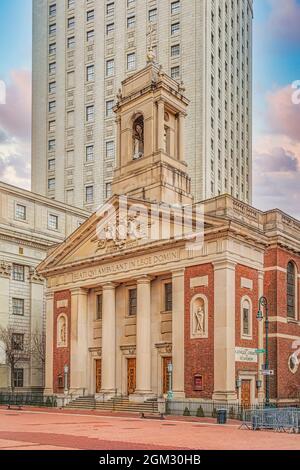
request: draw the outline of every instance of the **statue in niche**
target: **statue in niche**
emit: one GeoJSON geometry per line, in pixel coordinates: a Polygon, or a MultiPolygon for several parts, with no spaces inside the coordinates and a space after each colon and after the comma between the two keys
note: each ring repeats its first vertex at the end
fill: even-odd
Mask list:
{"type": "Polygon", "coordinates": [[[192,310],[192,333],[193,337],[201,337],[205,336],[206,332],[206,316],[204,300],[201,298],[197,298],[194,302],[192,310]]]}
{"type": "Polygon", "coordinates": [[[59,319],[58,330],[58,345],[61,347],[66,345],[67,341],[67,335],[66,322],[66,318],[63,316],[62,315],[59,319]]]}
{"type": "Polygon", "coordinates": [[[136,160],[141,158],[144,154],[144,121],[143,116],[139,116],[134,122],[133,127],[133,144],[134,152],[133,159],[136,160]]]}

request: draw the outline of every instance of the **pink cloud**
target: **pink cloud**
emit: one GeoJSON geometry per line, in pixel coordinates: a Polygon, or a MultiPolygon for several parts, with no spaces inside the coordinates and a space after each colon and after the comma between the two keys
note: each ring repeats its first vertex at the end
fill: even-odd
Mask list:
{"type": "Polygon", "coordinates": [[[10,137],[22,140],[24,139],[29,140],[31,131],[31,73],[26,70],[13,70],[11,73],[11,80],[6,89],[6,104],[0,106],[0,126],[10,137]]]}
{"type": "Polygon", "coordinates": [[[285,135],[296,141],[300,141],[300,104],[293,104],[293,94],[296,91],[291,86],[287,86],[267,95],[267,113],[266,111],[267,124],[270,129],[271,133],[285,135]]]}
{"type": "Polygon", "coordinates": [[[279,39],[290,42],[295,42],[300,40],[300,30],[299,26],[300,22],[300,6],[296,0],[268,0],[271,5],[272,9],[268,22],[268,27],[271,34],[276,36],[279,39]]]}

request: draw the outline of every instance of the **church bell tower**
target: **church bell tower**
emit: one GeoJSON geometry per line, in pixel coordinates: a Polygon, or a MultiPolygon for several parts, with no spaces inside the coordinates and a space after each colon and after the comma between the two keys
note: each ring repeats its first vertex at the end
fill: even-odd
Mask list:
{"type": "Polygon", "coordinates": [[[159,66],[153,62],[154,58],[150,55],[147,66],[124,80],[118,94],[115,110],[117,118],[117,160],[112,189],[114,195],[125,195],[154,202],[164,202],[170,204],[192,204],[191,183],[187,170],[187,165],[184,159],[184,131],[186,111],[189,102],[183,95],[184,87],[165,74],[159,66]]]}

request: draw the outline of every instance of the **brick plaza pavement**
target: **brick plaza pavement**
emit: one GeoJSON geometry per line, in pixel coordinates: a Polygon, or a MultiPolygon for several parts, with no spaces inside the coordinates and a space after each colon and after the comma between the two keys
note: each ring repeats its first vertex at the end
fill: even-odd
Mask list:
{"type": "Polygon", "coordinates": [[[21,411],[11,410],[0,408],[0,450],[137,450],[184,450],[188,449],[207,450],[273,450],[300,450],[300,436],[296,435],[262,431],[258,432],[239,430],[240,423],[232,422],[226,426],[217,426],[213,420],[194,420],[186,421],[181,418],[172,417],[164,421],[152,420],[143,420],[133,415],[100,414],[95,412],[74,412],[70,411],[26,409],[21,411]]]}

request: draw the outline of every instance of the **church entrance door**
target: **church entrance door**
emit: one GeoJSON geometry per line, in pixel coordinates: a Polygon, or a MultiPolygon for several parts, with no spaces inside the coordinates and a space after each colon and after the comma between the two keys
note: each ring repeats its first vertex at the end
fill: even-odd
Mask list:
{"type": "Polygon", "coordinates": [[[250,408],[251,406],[251,380],[242,380],[241,395],[241,403],[244,408],[250,408]]]}
{"type": "Polygon", "coordinates": [[[163,394],[167,394],[170,390],[170,375],[168,371],[168,365],[172,363],[172,357],[164,357],[163,360],[163,394]]]}
{"type": "Polygon", "coordinates": [[[127,391],[128,395],[130,395],[134,393],[136,389],[136,359],[134,358],[130,358],[132,359],[128,359],[127,364],[127,391]]]}
{"type": "Polygon", "coordinates": [[[95,361],[96,363],[96,392],[97,394],[101,392],[101,359],[99,359],[95,361]]]}

